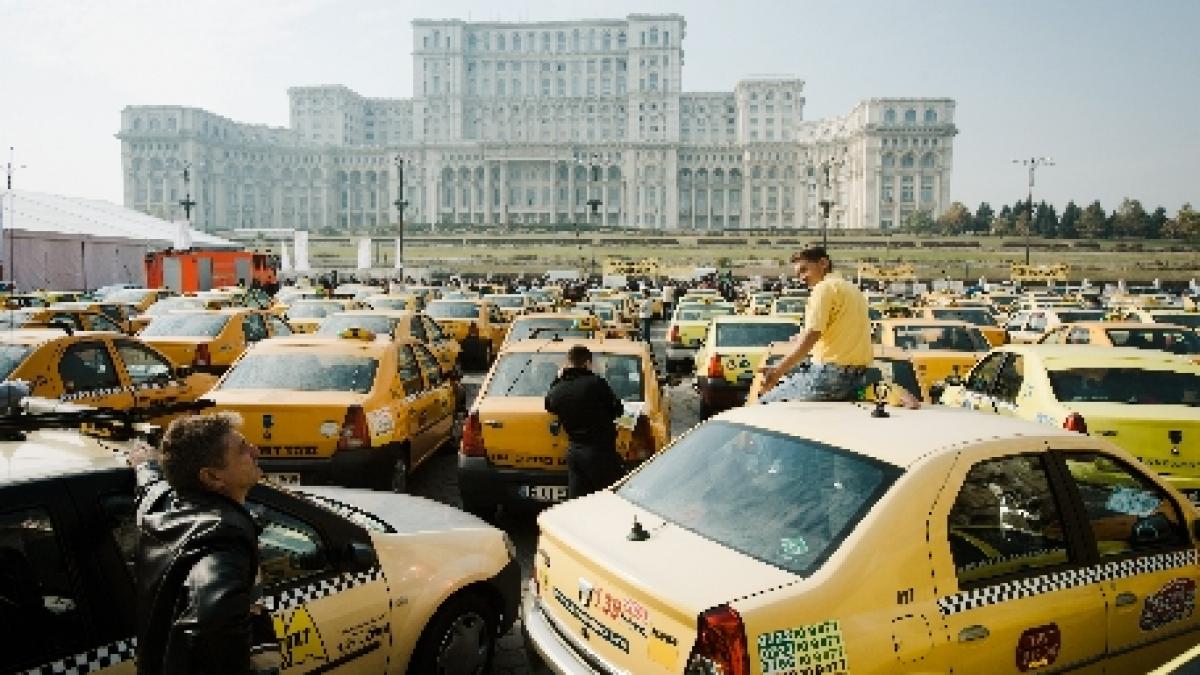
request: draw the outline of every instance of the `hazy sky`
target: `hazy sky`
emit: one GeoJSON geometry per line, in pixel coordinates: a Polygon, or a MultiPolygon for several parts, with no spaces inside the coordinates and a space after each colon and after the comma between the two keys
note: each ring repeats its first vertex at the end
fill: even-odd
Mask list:
{"type": "Polygon", "coordinates": [[[806,81],[806,119],[845,114],[861,99],[878,96],[937,96],[957,99],[952,197],[974,208],[981,200],[1007,204],[1026,193],[1026,175],[1012,158],[1051,155],[1058,165],[1038,170],[1035,198],[1062,204],[1099,198],[1110,210],[1125,196],[1139,197],[1148,208],[1163,204],[1172,213],[1184,202],[1200,202],[1200,38],[1200,0],[1038,0],[730,1],[590,2],[523,0],[504,3],[458,0],[431,3],[337,0],[0,0],[0,163],[8,163],[8,146],[16,146],[15,187],[122,201],[118,112],[129,104],[176,104],[200,107],[238,121],[286,126],[288,118],[286,89],[292,85],[341,83],[369,97],[411,97],[411,19],[419,17],[509,21],[620,17],[630,13],[677,12],[687,17],[683,86],[686,91],[730,91],[739,78],[753,74],[791,74],[806,81]]]}

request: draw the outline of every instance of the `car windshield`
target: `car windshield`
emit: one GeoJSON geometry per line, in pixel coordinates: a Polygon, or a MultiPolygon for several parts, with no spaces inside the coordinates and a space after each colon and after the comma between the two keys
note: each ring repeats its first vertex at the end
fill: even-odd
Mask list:
{"type": "Polygon", "coordinates": [[[372,308],[378,310],[407,310],[411,309],[412,301],[407,298],[373,298],[366,301],[372,308]]]}
{"type": "Polygon", "coordinates": [[[792,322],[768,323],[763,322],[743,323],[725,323],[719,322],[715,324],[716,333],[715,338],[717,347],[763,347],[773,342],[779,342],[786,341],[802,330],[802,325],[792,322]]]}
{"type": "Polygon", "coordinates": [[[500,307],[511,308],[519,308],[524,306],[524,296],[493,295],[488,298],[494,304],[500,307]]]}
{"type": "Polygon", "coordinates": [[[1132,368],[1078,368],[1062,370],[1051,370],[1048,374],[1056,399],[1061,402],[1108,402],[1134,404],[1200,405],[1200,375],[1194,373],[1132,368]]]}
{"type": "Polygon", "coordinates": [[[324,318],[331,314],[344,310],[345,306],[341,303],[335,302],[299,302],[290,306],[287,311],[287,315],[289,319],[315,319],[324,318]]]}
{"type": "Polygon", "coordinates": [[[195,313],[183,313],[179,314],[165,314],[154,318],[151,323],[139,334],[144,337],[214,337],[219,335],[230,319],[230,315],[223,314],[195,313]]]}
{"type": "Polygon", "coordinates": [[[787,300],[778,300],[775,304],[775,311],[778,313],[804,313],[807,299],[789,299],[787,300]]]}
{"type": "Polygon", "coordinates": [[[326,318],[321,324],[314,334],[320,336],[338,336],[342,331],[352,328],[366,329],[377,335],[390,335],[394,327],[400,320],[386,316],[358,315],[334,315],[326,318]]]}
{"type": "Polygon", "coordinates": [[[1121,329],[1108,329],[1106,332],[1113,346],[1167,351],[1171,353],[1185,355],[1200,354],[1200,336],[1190,330],[1165,328],[1123,328],[1121,329]]]}
{"type": "Polygon", "coordinates": [[[18,328],[23,326],[30,321],[32,316],[38,310],[31,308],[26,309],[4,310],[0,315],[0,327],[7,328],[18,328]]]}
{"type": "Polygon", "coordinates": [[[996,326],[991,315],[987,310],[983,309],[947,308],[933,310],[933,318],[941,320],[953,320],[962,321],[979,326],[996,326]]]}
{"type": "Polygon", "coordinates": [[[10,374],[22,363],[32,350],[32,346],[17,344],[0,344],[0,380],[7,379],[10,374]]]}
{"type": "Polygon", "coordinates": [[[614,320],[615,314],[615,308],[611,305],[606,304],[602,305],[596,305],[579,307],[580,311],[586,314],[593,314],[603,321],[610,322],[614,320]]]}
{"type": "Polygon", "coordinates": [[[369,392],[374,384],[378,361],[371,357],[337,354],[293,353],[276,353],[249,354],[236,363],[217,389],[273,389],[297,391],[338,391],[364,394],[369,392]]]}
{"type": "Polygon", "coordinates": [[[714,306],[705,306],[686,308],[679,308],[677,315],[677,320],[684,321],[706,321],[714,316],[720,316],[731,315],[735,312],[732,307],[720,305],[714,306]]]}
{"type": "Polygon", "coordinates": [[[572,337],[591,337],[590,331],[581,330],[577,328],[577,319],[561,317],[557,318],[542,318],[517,321],[511,328],[507,337],[508,342],[534,337],[535,331],[538,338],[552,338],[556,336],[563,338],[572,337]]]}
{"type": "MultiPolygon", "coordinates": [[[[532,396],[541,397],[545,395],[565,362],[565,356],[561,353],[516,352],[502,355],[496,365],[494,374],[486,392],[487,396],[509,397],[532,396]]],[[[640,356],[592,352],[592,371],[604,377],[621,401],[634,402],[645,400],[640,356]]]]}
{"type": "Polygon", "coordinates": [[[1060,322],[1065,323],[1072,323],[1086,321],[1098,321],[1104,319],[1104,312],[1093,310],[1083,310],[1065,311],[1059,310],[1055,312],[1060,322]]]}
{"type": "Polygon", "coordinates": [[[1152,316],[1153,321],[1157,323],[1163,323],[1179,325],[1194,329],[1200,328],[1200,311],[1193,313],[1167,314],[1157,314],[1152,316]]]}
{"type": "Polygon", "coordinates": [[[900,474],[900,470],[842,449],[801,438],[723,422],[711,422],[694,429],[635,473],[617,491],[618,495],[665,519],[717,543],[774,566],[802,576],[810,575],[829,557],[900,474]]]}
{"type": "Polygon", "coordinates": [[[938,326],[900,325],[894,327],[894,343],[896,347],[907,350],[939,350],[977,352],[988,351],[989,345],[978,329],[961,326],[938,326]]]}
{"type": "Polygon", "coordinates": [[[192,309],[203,309],[205,305],[205,301],[196,297],[173,297],[159,300],[152,304],[145,310],[145,314],[152,316],[156,316],[161,315],[173,310],[192,309]]]}
{"type": "Polygon", "coordinates": [[[479,317],[479,304],[472,302],[448,302],[438,301],[429,304],[426,310],[426,314],[437,319],[475,319],[479,317]]]}

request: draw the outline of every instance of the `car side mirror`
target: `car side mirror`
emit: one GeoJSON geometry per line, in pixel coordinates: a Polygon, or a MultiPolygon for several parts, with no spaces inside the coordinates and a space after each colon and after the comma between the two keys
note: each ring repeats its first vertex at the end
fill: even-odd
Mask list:
{"type": "Polygon", "coordinates": [[[929,396],[932,403],[936,404],[940,403],[940,400],[944,393],[946,384],[938,382],[931,385],[929,389],[929,396]]]}
{"type": "Polygon", "coordinates": [[[358,542],[352,542],[346,545],[345,554],[345,561],[352,570],[357,571],[364,571],[378,565],[378,558],[376,552],[369,544],[358,542]]]}

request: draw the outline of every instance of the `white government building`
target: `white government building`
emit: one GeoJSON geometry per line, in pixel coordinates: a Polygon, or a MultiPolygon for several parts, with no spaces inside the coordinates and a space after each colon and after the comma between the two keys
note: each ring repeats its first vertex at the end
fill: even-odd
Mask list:
{"type": "Polygon", "coordinates": [[[289,129],[236,122],[204,110],[179,106],[128,106],[122,111],[121,132],[125,205],[160,217],[183,218],[184,165],[191,165],[192,223],[204,231],[244,228],[346,229],[397,223],[398,158],[402,158],[407,223],[522,225],[583,222],[614,227],[722,230],[748,227],[822,227],[822,201],[831,202],[829,228],[896,228],[916,209],[938,214],[949,206],[955,102],[945,98],[876,98],[863,101],[842,118],[805,121],[803,81],[792,77],[751,77],[738,82],[733,92],[683,92],[685,19],[680,15],[631,14],[626,19],[514,23],[414,20],[414,97],[369,99],[341,85],[291,87],[289,129]]]}

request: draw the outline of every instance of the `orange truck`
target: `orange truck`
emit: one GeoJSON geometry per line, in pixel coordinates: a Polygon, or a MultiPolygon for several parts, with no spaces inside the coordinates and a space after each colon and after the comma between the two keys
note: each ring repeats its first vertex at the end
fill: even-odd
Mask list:
{"type": "Polygon", "coordinates": [[[276,283],[276,257],[270,254],[247,251],[207,250],[169,250],[147,253],[144,259],[147,288],[169,288],[179,293],[206,291],[216,288],[241,285],[248,288],[256,284],[262,288],[276,283]]]}

